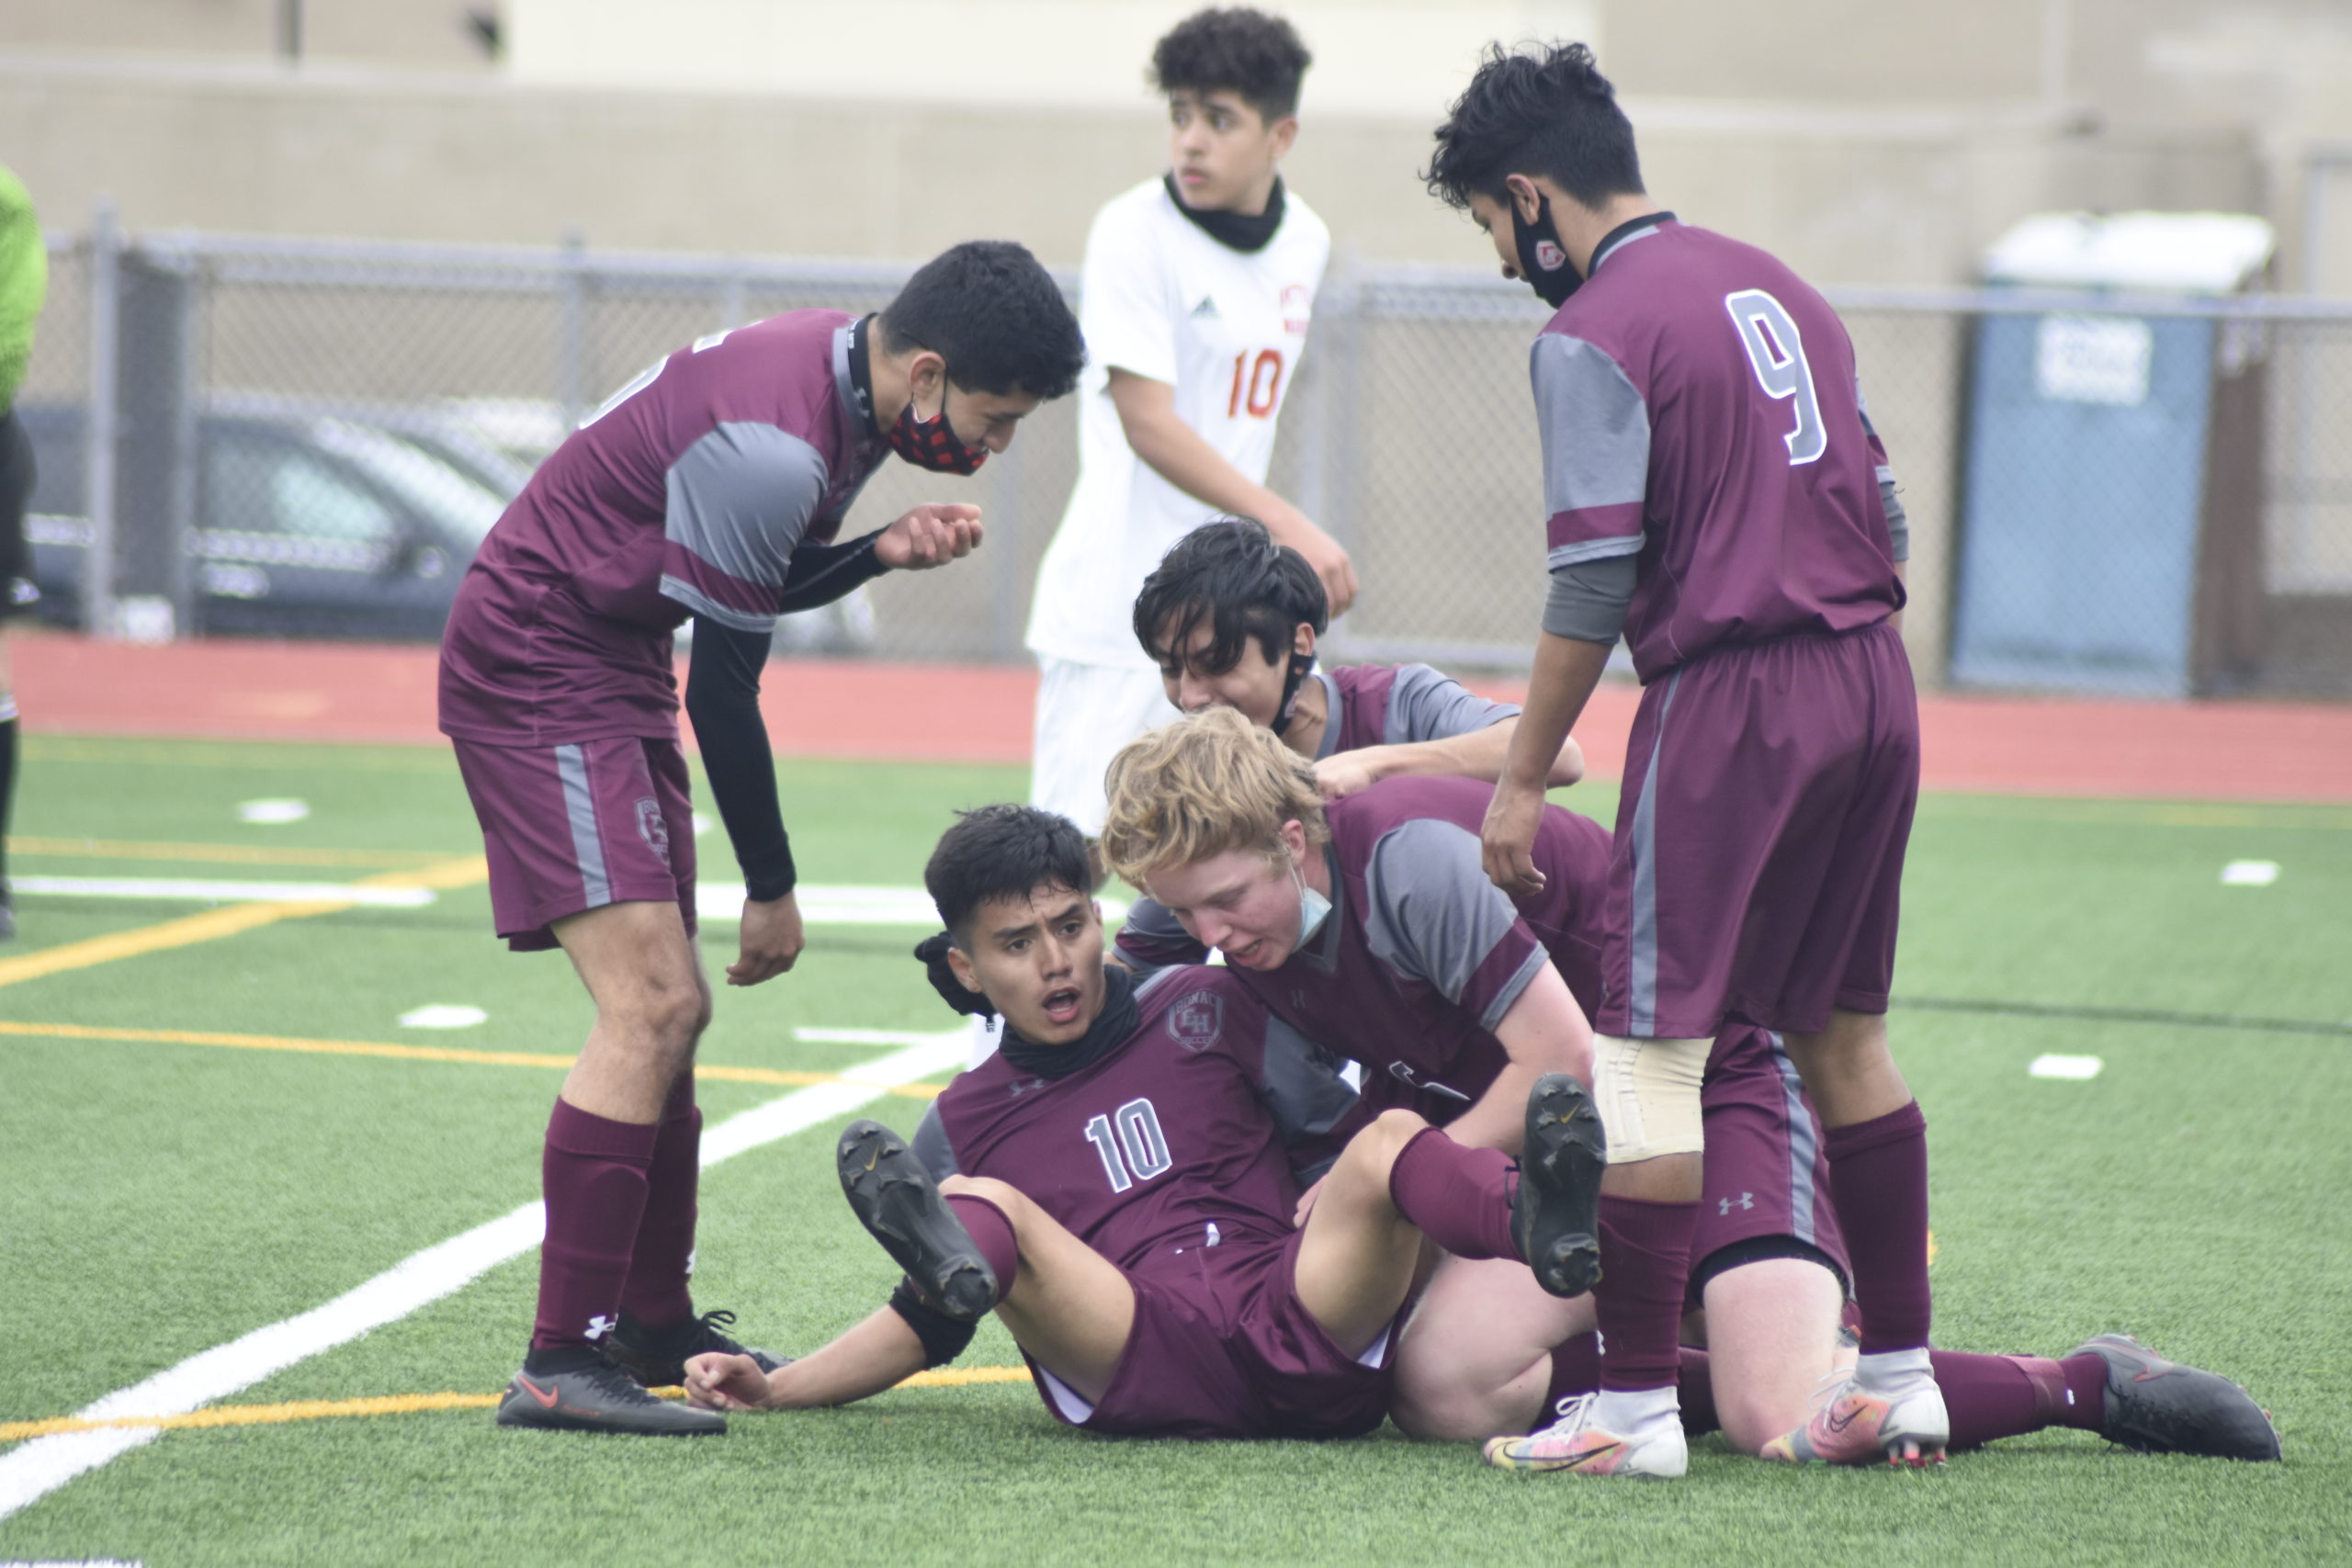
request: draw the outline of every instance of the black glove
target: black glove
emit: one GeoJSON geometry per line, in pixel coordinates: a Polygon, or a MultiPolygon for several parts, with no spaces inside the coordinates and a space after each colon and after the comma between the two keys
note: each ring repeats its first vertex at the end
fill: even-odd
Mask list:
{"type": "Polygon", "coordinates": [[[913,949],[913,956],[924,964],[929,983],[952,1010],[963,1015],[994,1016],[995,1010],[983,994],[967,988],[952,970],[947,956],[951,943],[950,934],[944,931],[924,940],[913,949]]]}

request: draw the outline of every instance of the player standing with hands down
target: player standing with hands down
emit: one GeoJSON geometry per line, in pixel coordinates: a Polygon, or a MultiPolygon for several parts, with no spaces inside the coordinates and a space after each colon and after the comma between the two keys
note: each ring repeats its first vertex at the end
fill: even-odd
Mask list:
{"type": "Polygon", "coordinates": [[[1602,1395],[1548,1435],[1561,1467],[1605,1472],[1676,1422],[1675,1343],[1701,1179],[1700,1080],[1711,1041],[1728,1017],[1781,1032],[1824,1124],[1831,1182],[1865,1325],[1857,1370],[1810,1425],[1767,1447],[1767,1457],[1840,1460],[1877,1451],[1922,1462],[1943,1454],[1950,1424],[1929,1364],[1926,1128],[1884,1034],[1901,868],[1918,783],[1917,698],[1897,628],[1907,538],[1883,453],[1863,411],[1848,335],[1820,295],[1764,252],[1678,221],[1644,193],[1632,129],[1585,46],[1490,53],[1437,134],[1429,186],[1485,228],[1509,276],[1526,278],[1556,311],[1531,351],[1543,451],[1552,584],[1526,705],[1483,832],[1487,872],[1507,891],[1541,885],[1528,853],[1543,811],[1544,776],[1623,632],[1645,690],[1632,734],[1614,843],[1595,1081],[1611,1151],[1602,1207],[1602,1395]]]}
{"type": "Polygon", "coordinates": [[[1040,660],[1032,801],[1098,834],[1104,815],[1103,770],[1121,744],[1177,715],[1166,703],[1156,664],[1135,645],[1128,613],[1146,577],[1182,536],[1220,513],[1251,515],[1306,558],[1325,584],[1334,616],[1353,600],[1356,581],[1345,552],[1298,509],[1263,487],[1283,402],[1295,378],[1330,243],[1323,222],[1283,186],[1277,168],[1297,135],[1296,102],[1309,56],[1288,22],[1245,8],[1200,11],[1179,25],[1154,48],[1151,77],[1169,100],[1170,170],[1107,203],[1089,231],[1080,311],[1091,362],[1081,387],[1079,483],[1042,566],[1026,640],[1040,660]]]}
{"type": "Polygon", "coordinates": [[[803,947],[793,867],[756,694],[777,615],[826,603],[888,569],[923,570],[966,555],[981,538],[977,507],[926,505],[850,544],[834,537],[862,485],[888,453],[938,472],[967,474],[1010,444],[1023,416],[1074,387],[1085,350],[1054,281],[1024,248],[1004,242],[956,245],[922,267],[878,316],[803,310],[704,338],[653,366],[589,418],[537,471],[490,534],[460,588],[443,642],[439,713],[483,829],[497,930],[517,951],[563,947],[596,1003],[595,1021],[549,1119],[542,1165],[548,1227],[531,1350],[497,1412],[500,1424],[649,1433],[723,1432],[724,1416],[660,1402],[639,1385],[677,1382],[687,1355],[742,1349],[717,1329],[727,1314],[695,1317],[689,1292],[701,1124],[690,1064],[712,1002],[695,945],[694,838],[672,664],[672,631],[692,615],[696,636],[685,697],[718,806],[748,885],[733,985],[755,985],[790,968],[803,947]]]}

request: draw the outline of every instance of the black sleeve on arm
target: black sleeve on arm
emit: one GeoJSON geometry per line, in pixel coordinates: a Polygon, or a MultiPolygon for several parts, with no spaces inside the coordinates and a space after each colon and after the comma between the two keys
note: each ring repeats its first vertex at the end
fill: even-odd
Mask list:
{"type": "Polygon", "coordinates": [[[835,601],[889,570],[878,560],[875,547],[880,536],[879,530],[845,544],[801,543],[794,549],[781,590],[779,614],[788,614],[812,609],[835,601]]]}
{"type": "Polygon", "coordinates": [[[696,616],[684,704],[695,730],[717,807],[746,879],[747,897],[764,903],[792,891],[797,877],[777,800],[773,758],[757,700],[761,672],[769,653],[769,634],[737,630],[703,616],[696,616]]]}

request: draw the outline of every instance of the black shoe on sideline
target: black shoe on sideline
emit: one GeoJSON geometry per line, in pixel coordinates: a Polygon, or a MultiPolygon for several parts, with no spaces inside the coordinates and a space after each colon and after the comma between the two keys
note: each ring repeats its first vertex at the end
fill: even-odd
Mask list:
{"type": "Polygon", "coordinates": [[[2218,1374],[2165,1360],[2125,1334],[2098,1335],[2068,1353],[2068,1358],[2097,1354],[2107,1365],[2099,1435],[2117,1444],[2143,1452],[2188,1454],[2256,1461],[2278,1460],[2281,1452],[2279,1437],[2267,1416],[2243,1387],[2218,1374]]]}
{"type": "Polygon", "coordinates": [[[977,1322],[998,1300],[999,1280],[959,1220],[947,1206],[932,1178],[899,1136],[876,1121],[859,1120],[845,1129],[837,1147],[837,1165],[844,1191],[857,1218],[907,1273],[918,1291],[948,1316],[962,1323],[977,1322]]]}
{"type": "Polygon", "coordinates": [[[725,1416],[654,1397],[600,1353],[587,1349],[571,1357],[560,1353],[535,1355],[533,1359],[550,1370],[534,1371],[529,1364],[515,1375],[496,1410],[496,1422],[499,1426],[649,1435],[722,1435],[728,1430],[725,1416]]]}
{"type": "Polygon", "coordinates": [[[1518,1190],[1513,1202],[1512,1238],[1544,1290],[1558,1297],[1573,1297],[1589,1292],[1601,1280],[1598,1239],[1600,1183],[1606,1163],[1606,1137],[1596,1109],[1584,1087],[1569,1075],[1555,1073],[1541,1077],[1529,1096],[1518,1190]]]}
{"type": "Polygon", "coordinates": [[[733,1313],[718,1309],[659,1328],[649,1327],[625,1310],[618,1314],[617,1326],[601,1342],[604,1355],[645,1388],[670,1387],[683,1384],[685,1361],[695,1355],[712,1352],[749,1356],[763,1371],[773,1371],[791,1359],[764,1350],[743,1346],[720,1330],[735,1323],[733,1313]]]}

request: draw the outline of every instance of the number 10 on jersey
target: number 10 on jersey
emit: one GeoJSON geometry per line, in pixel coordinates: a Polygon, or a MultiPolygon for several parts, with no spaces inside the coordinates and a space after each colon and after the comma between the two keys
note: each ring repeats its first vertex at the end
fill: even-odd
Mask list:
{"type": "Polygon", "coordinates": [[[1123,1104],[1111,1116],[1095,1115],[1084,1126],[1084,1135],[1094,1146],[1114,1192],[1125,1192],[1137,1181],[1148,1181],[1172,1168],[1172,1159],[1154,1106],[1148,1098],[1138,1098],[1123,1104]]]}
{"type": "Polygon", "coordinates": [[[1278,405],[1284,365],[1281,350],[1270,348],[1259,351],[1254,357],[1246,350],[1235,355],[1228,405],[1228,418],[1238,418],[1245,412],[1250,417],[1264,419],[1272,417],[1278,405]]]}

